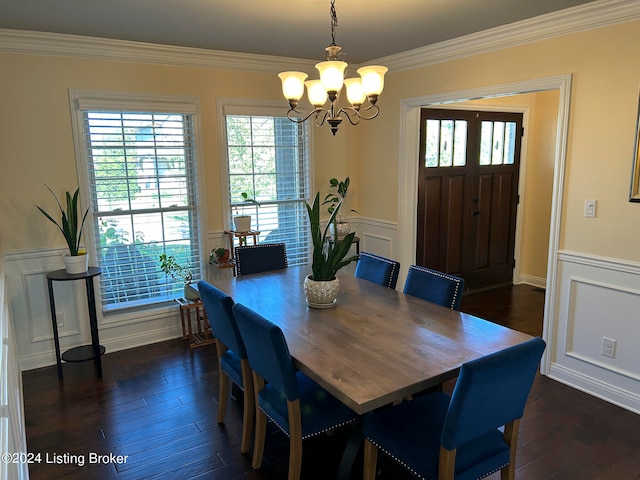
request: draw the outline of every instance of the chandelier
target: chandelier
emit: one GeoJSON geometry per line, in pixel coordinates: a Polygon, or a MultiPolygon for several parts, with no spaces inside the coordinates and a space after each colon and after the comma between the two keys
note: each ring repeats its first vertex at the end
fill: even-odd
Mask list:
{"type": "Polygon", "coordinates": [[[307,80],[307,73],[292,71],[282,72],[278,74],[282,82],[282,89],[284,96],[288,101],[290,108],[286,116],[293,122],[301,123],[313,117],[317,126],[322,126],[325,122],[329,124],[332,134],[335,135],[344,116],[352,125],[357,125],[361,119],[370,120],[377,117],[379,113],[379,107],[375,104],[384,87],[384,75],[389,68],[382,66],[365,66],[356,70],[360,77],[344,79],[344,72],[348,65],[343,59],[347,56],[335,42],[335,33],[338,22],[335,6],[335,0],[331,0],[330,12],[332,43],[326,47],[325,61],[315,64],[321,79],[307,80]],[[306,86],[309,101],[314,109],[304,117],[299,116],[305,114],[297,109],[298,102],[303,95],[306,86]],[[337,104],[343,86],[345,84],[347,99],[351,106],[344,106],[338,109],[337,104]],[[329,108],[323,108],[328,99],[330,103],[329,108]],[[362,108],[367,99],[369,104],[362,108]]]}

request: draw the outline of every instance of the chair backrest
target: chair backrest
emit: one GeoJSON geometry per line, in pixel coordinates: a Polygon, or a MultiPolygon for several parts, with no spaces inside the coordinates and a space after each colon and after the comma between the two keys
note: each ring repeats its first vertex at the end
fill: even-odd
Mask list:
{"type": "Polygon", "coordinates": [[[527,399],[531,389],[546,344],[541,338],[537,337],[528,341],[463,365],[452,394],[451,400],[442,431],[441,443],[447,450],[452,450],[472,439],[522,417],[527,399]]]}
{"type": "Polygon", "coordinates": [[[203,305],[214,336],[235,353],[241,359],[247,358],[246,350],[232,310],[234,303],[233,299],[212,285],[203,280],[198,282],[198,288],[203,305]]]}
{"type": "Polygon", "coordinates": [[[464,280],[458,277],[421,266],[411,265],[405,283],[403,293],[422,298],[430,302],[439,304],[455,310],[459,310],[461,300],[464,287],[464,280]]]}
{"type": "Polygon", "coordinates": [[[241,304],[236,303],[233,308],[234,315],[237,321],[247,352],[249,363],[253,371],[259,375],[290,401],[296,400],[299,396],[298,385],[292,359],[284,335],[279,327],[252,310],[241,304]]]}
{"type": "Polygon", "coordinates": [[[395,289],[398,277],[400,267],[400,263],[381,256],[366,252],[362,252],[356,266],[355,276],[390,288],[395,289]]]}
{"type": "Polygon", "coordinates": [[[286,253],[286,247],[284,243],[277,243],[271,244],[264,243],[256,245],[251,245],[235,246],[236,275],[240,276],[268,271],[284,269],[288,267],[288,263],[286,253]]]}

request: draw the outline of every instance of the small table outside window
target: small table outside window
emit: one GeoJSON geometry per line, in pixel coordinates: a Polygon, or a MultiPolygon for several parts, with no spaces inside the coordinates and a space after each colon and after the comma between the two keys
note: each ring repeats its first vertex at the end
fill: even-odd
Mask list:
{"type": "Polygon", "coordinates": [[[102,273],[102,269],[98,267],[89,267],[86,272],[78,274],[68,274],[65,269],[58,270],[47,273],[48,290],[56,355],[58,376],[61,381],[63,379],[62,364],[62,359],[66,362],[80,362],[93,359],[97,377],[102,379],[102,372],[101,357],[105,352],[105,347],[99,344],[99,340],[93,279],[102,273]],[[61,354],[60,347],[53,287],[53,281],[68,281],[81,280],[85,280],[91,336],[92,341],[91,345],[84,345],[72,348],[61,354]]]}

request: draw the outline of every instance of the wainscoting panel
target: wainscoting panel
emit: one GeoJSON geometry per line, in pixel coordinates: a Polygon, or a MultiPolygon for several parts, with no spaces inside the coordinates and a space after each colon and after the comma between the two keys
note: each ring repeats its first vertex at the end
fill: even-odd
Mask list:
{"type": "MultiPolygon", "coordinates": [[[[27,370],[55,364],[55,353],[46,276],[47,272],[64,268],[62,260],[63,249],[5,253],[5,273],[8,285],[8,304],[14,323],[20,370],[27,370]]],[[[178,305],[168,305],[148,311],[102,317],[98,300],[98,319],[100,343],[105,346],[107,353],[179,337],[181,330],[178,305]]],[[[68,282],[53,282],[61,349],[63,351],[76,346],[90,343],[90,333],[85,281],[68,282]]]]}
{"type": "Polygon", "coordinates": [[[555,313],[549,348],[551,377],[633,411],[640,413],[640,350],[637,345],[640,334],[640,264],[564,251],[559,253],[559,262],[555,313]],[[613,358],[603,355],[603,341],[604,337],[617,341],[613,358]]]}

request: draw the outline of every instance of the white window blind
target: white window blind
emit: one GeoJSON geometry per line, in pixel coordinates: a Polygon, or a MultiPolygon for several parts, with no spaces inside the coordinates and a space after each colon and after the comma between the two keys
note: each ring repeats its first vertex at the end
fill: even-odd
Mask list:
{"type": "Polygon", "coordinates": [[[100,291],[103,311],[142,306],[165,301],[182,295],[183,283],[164,274],[160,269],[159,254],[173,255],[180,264],[191,267],[194,281],[201,278],[201,265],[198,222],[194,135],[194,115],[186,113],[151,111],[115,111],[111,109],[97,109],[82,110],[82,125],[91,194],[91,211],[98,261],[103,270],[100,280],[100,291]]]}
{"type": "Polygon", "coordinates": [[[305,203],[309,197],[309,174],[308,131],[305,125],[291,122],[284,116],[237,114],[225,114],[228,169],[229,201],[232,215],[252,215],[252,228],[260,231],[259,242],[270,243],[285,242],[289,265],[300,265],[308,263],[309,253],[309,231],[305,203]],[[241,195],[243,192],[260,203],[260,206],[245,203],[241,195]]]}

